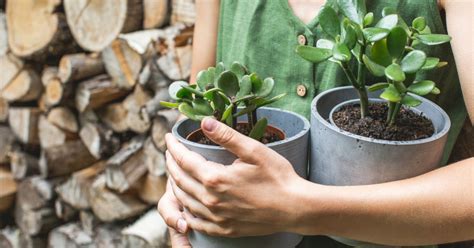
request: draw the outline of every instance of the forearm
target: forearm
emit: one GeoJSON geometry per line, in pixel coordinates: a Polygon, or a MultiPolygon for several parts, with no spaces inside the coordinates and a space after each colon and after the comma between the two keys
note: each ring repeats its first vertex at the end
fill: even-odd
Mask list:
{"type": "Polygon", "coordinates": [[[474,235],[474,182],[474,159],[472,158],[415,178],[377,185],[337,187],[333,186],[323,186],[306,182],[301,182],[300,188],[305,190],[299,193],[298,207],[302,209],[299,224],[295,226],[295,230],[307,234],[319,234],[339,236],[377,243],[392,245],[420,245],[442,243],[472,239],[474,235]]]}

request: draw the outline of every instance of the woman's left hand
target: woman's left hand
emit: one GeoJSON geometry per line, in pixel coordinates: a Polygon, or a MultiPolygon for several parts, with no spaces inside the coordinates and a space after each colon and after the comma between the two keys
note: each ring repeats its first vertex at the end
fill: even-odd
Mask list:
{"type": "Polygon", "coordinates": [[[224,165],[208,161],[198,154],[189,150],[170,134],[165,135],[168,149],[166,154],[167,164],[173,190],[177,198],[188,211],[185,211],[185,219],[190,228],[207,234],[230,237],[256,235],[262,235],[284,231],[291,231],[298,221],[299,216],[296,216],[299,202],[295,199],[298,194],[298,186],[303,180],[298,176],[289,162],[277,153],[258,142],[239,133],[214,119],[207,118],[202,121],[202,129],[207,137],[236,155],[239,158],[230,165],[224,165]]]}

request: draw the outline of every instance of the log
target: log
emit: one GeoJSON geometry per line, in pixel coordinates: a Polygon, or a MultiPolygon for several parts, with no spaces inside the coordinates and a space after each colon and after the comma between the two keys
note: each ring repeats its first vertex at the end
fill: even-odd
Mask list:
{"type": "Polygon", "coordinates": [[[141,200],[149,204],[151,204],[156,205],[159,201],[165,192],[166,190],[167,179],[166,175],[157,176],[150,173],[148,173],[140,186],[140,188],[138,191],[139,196],[141,200]]]}
{"type": "Polygon", "coordinates": [[[35,145],[39,144],[38,127],[38,123],[41,112],[38,108],[18,107],[11,107],[9,110],[9,116],[8,120],[10,127],[12,131],[18,139],[20,141],[25,144],[35,145]]]}
{"type": "MultiPolygon", "coordinates": [[[[59,78],[54,78],[49,81],[45,88],[45,95],[44,93],[45,101],[45,105],[48,109],[54,106],[60,105],[63,101],[69,99],[73,92],[73,87],[70,86],[72,85],[66,85],[62,84],[59,78]]],[[[67,104],[62,104],[65,105],[67,104]]]]}
{"type": "Polygon", "coordinates": [[[98,248],[119,247],[125,247],[122,245],[121,236],[121,231],[124,227],[124,224],[116,223],[112,223],[114,224],[105,224],[97,227],[95,231],[96,235],[94,239],[96,244],[97,244],[98,248]]]}
{"type": "Polygon", "coordinates": [[[0,96],[10,102],[17,101],[23,102],[35,100],[39,99],[43,90],[43,86],[40,78],[36,72],[31,69],[24,69],[9,83],[1,90],[0,96]]]}
{"type": "Polygon", "coordinates": [[[8,33],[9,47],[14,54],[20,57],[25,57],[39,60],[43,60],[47,57],[56,57],[64,53],[69,52],[74,50],[76,46],[66,23],[65,17],[62,13],[58,13],[56,9],[61,3],[61,1],[55,0],[47,0],[38,2],[34,0],[18,0],[14,1],[8,1],[6,15],[8,26],[8,33]]]}
{"type": "Polygon", "coordinates": [[[107,160],[107,168],[105,172],[106,177],[107,187],[122,193],[129,189],[145,175],[147,170],[146,163],[147,158],[142,148],[145,141],[145,136],[136,136],[122,147],[116,154],[107,160]]]}
{"type": "Polygon", "coordinates": [[[93,183],[89,193],[91,206],[94,213],[101,221],[108,222],[125,219],[136,216],[143,212],[148,206],[136,198],[135,194],[131,193],[122,194],[118,194],[106,188],[106,180],[105,175],[100,175],[93,183]]]}
{"type": "Polygon", "coordinates": [[[83,82],[78,86],[75,99],[76,101],[76,106],[79,112],[83,112],[89,109],[95,109],[104,105],[112,101],[117,100],[126,95],[128,91],[120,88],[113,84],[113,83],[107,75],[100,75],[89,80],[83,82]]]}
{"type": "Polygon", "coordinates": [[[2,72],[0,75],[0,91],[4,88],[20,73],[23,68],[24,64],[21,60],[14,55],[10,53],[5,54],[7,55],[0,56],[0,68],[2,68],[2,72]]]}
{"type": "Polygon", "coordinates": [[[122,231],[124,245],[127,247],[167,248],[169,239],[168,227],[156,209],[153,209],[149,211],[130,226],[126,228],[122,231]]]}
{"type": "Polygon", "coordinates": [[[69,141],[62,145],[49,147],[42,150],[41,154],[40,163],[40,167],[41,175],[45,177],[53,177],[67,175],[87,167],[96,161],[96,160],[89,152],[86,146],[82,142],[81,140],[76,140],[74,141],[69,141]]]}
{"type": "Polygon", "coordinates": [[[35,176],[22,181],[19,186],[16,201],[17,203],[15,209],[15,221],[21,231],[28,235],[37,235],[46,233],[60,223],[59,220],[56,216],[53,206],[53,200],[55,196],[53,189],[54,185],[59,181],[48,181],[38,176],[35,176]]]}
{"type": "Polygon", "coordinates": [[[76,218],[79,212],[79,211],[63,201],[59,198],[57,198],[54,205],[56,216],[60,219],[64,221],[70,221],[76,218]]]}
{"type": "Polygon", "coordinates": [[[142,70],[139,77],[138,83],[154,92],[156,94],[161,91],[166,91],[171,81],[161,70],[157,64],[156,65],[157,56],[150,58],[142,70]]]}
{"type": "Polygon", "coordinates": [[[193,0],[172,0],[172,7],[171,24],[182,23],[188,24],[192,24],[194,23],[196,18],[195,1],[193,0]]]}
{"type": "Polygon", "coordinates": [[[64,7],[67,18],[68,24],[75,39],[83,49],[90,51],[100,52],[114,40],[121,32],[125,33],[137,30],[141,28],[143,16],[143,8],[141,0],[64,0],[64,7]]]}
{"type": "Polygon", "coordinates": [[[1,184],[0,191],[0,213],[4,213],[12,207],[15,200],[15,195],[17,191],[17,185],[11,173],[3,169],[0,169],[0,186],[1,184]]]}
{"type": "Polygon", "coordinates": [[[9,163],[10,161],[9,153],[11,150],[15,140],[15,136],[12,133],[10,128],[4,126],[0,126],[0,165],[9,163]]]}
{"type": "Polygon", "coordinates": [[[20,180],[24,179],[28,176],[31,176],[39,173],[39,159],[33,155],[28,153],[17,147],[9,153],[10,159],[10,168],[12,175],[16,180],[20,180]]]}
{"type": "Polygon", "coordinates": [[[0,233],[0,247],[5,248],[19,248],[20,246],[20,232],[18,228],[7,227],[7,228],[1,230],[0,233]]]}
{"type": "Polygon", "coordinates": [[[156,41],[160,35],[163,35],[163,31],[159,30],[145,30],[132,33],[121,35],[106,48],[102,51],[102,56],[107,72],[112,78],[117,85],[123,88],[131,88],[134,86],[145,61],[151,54],[152,45],[152,41],[156,41]]]}
{"type": "Polygon", "coordinates": [[[100,223],[100,222],[94,214],[90,211],[86,210],[82,210],[81,212],[80,210],[79,216],[82,229],[88,234],[91,235],[93,235],[96,228],[100,223]]]}
{"type": "Polygon", "coordinates": [[[55,125],[54,125],[50,122],[49,122],[45,116],[41,115],[39,119],[38,125],[39,135],[39,139],[41,147],[44,149],[51,147],[58,146],[65,144],[68,139],[66,132],[65,132],[55,125]]]}
{"type": "Polygon", "coordinates": [[[0,123],[3,123],[7,122],[8,118],[9,105],[8,101],[3,98],[0,97],[0,123]]]}
{"type": "Polygon", "coordinates": [[[48,242],[48,247],[53,248],[62,248],[66,247],[71,248],[95,248],[96,246],[93,241],[94,241],[91,235],[88,234],[82,230],[79,223],[72,222],[74,223],[68,223],[53,229],[49,235],[48,242]]]}
{"type": "Polygon", "coordinates": [[[7,51],[9,50],[8,45],[8,35],[6,19],[4,12],[0,12],[0,57],[6,55],[7,51]]]}
{"type": "Polygon", "coordinates": [[[59,128],[67,132],[72,133],[78,133],[79,129],[78,123],[76,117],[72,111],[68,108],[64,107],[57,107],[52,109],[49,113],[47,118],[49,122],[55,125],[59,128]]]}
{"type": "Polygon", "coordinates": [[[163,105],[162,107],[160,103],[162,101],[168,101],[170,98],[169,93],[165,90],[161,90],[156,93],[152,99],[145,104],[142,108],[140,112],[141,115],[143,115],[142,119],[152,119],[157,115],[159,110],[163,109],[163,105]],[[147,117],[144,116],[147,115],[147,117]]]}
{"type": "Polygon", "coordinates": [[[163,72],[172,80],[183,80],[189,78],[191,71],[192,47],[191,45],[186,45],[188,46],[178,47],[170,50],[164,55],[158,58],[157,62],[156,62],[163,72]]]}
{"type": "Polygon", "coordinates": [[[165,25],[169,22],[171,7],[169,0],[143,0],[144,13],[143,28],[148,29],[159,28],[165,25]]]}
{"type": "Polygon", "coordinates": [[[171,131],[168,121],[165,117],[161,116],[157,116],[153,121],[153,125],[151,133],[154,145],[161,151],[165,153],[166,149],[165,135],[171,131]]]}
{"type": "Polygon", "coordinates": [[[128,131],[129,129],[127,121],[127,111],[121,101],[118,103],[112,103],[99,110],[98,112],[100,119],[107,127],[111,128],[114,132],[121,133],[128,131]]]}
{"type": "Polygon", "coordinates": [[[91,154],[97,159],[108,157],[114,154],[120,147],[120,142],[118,138],[114,136],[113,131],[100,124],[86,123],[82,128],[79,134],[81,139],[88,149],[91,154]]]}
{"type": "Polygon", "coordinates": [[[134,90],[133,94],[131,94],[124,100],[123,105],[127,111],[126,122],[128,127],[133,131],[137,133],[142,134],[147,133],[151,126],[151,121],[147,113],[141,113],[147,110],[143,108],[151,99],[150,94],[146,91],[139,85],[137,85],[134,90]]]}
{"type": "Polygon", "coordinates": [[[104,73],[105,71],[104,65],[101,58],[98,54],[94,53],[90,54],[82,53],[76,54],[71,54],[63,56],[60,61],[59,66],[58,77],[62,83],[67,83],[73,81],[81,80],[104,73]]]}
{"type": "Polygon", "coordinates": [[[58,67],[52,66],[48,66],[44,68],[41,74],[41,81],[44,87],[46,87],[50,82],[52,80],[57,78],[58,71],[58,67]]]}
{"type": "Polygon", "coordinates": [[[147,169],[149,173],[155,176],[159,176],[166,175],[166,162],[164,153],[155,146],[153,141],[151,137],[146,140],[146,141],[144,145],[144,152],[147,159],[146,162],[147,169]]]}
{"type": "Polygon", "coordinates": [[[65,182],[57,187],[56,186],[56,191],[63,201],[67,203],[77,209],[84,210],[90,208],[89,195],[89,189],[94,181],[95,177],[104,171],[106,167],[105,161],[100,161],[91,166],[76,172],[65,182]]]}

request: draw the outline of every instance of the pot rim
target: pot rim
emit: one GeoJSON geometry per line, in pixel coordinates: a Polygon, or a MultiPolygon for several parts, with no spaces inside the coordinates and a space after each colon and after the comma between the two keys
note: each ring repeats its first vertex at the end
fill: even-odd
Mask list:
{"type": "MultiPolygon", "coordinates": [[[[284,112],[292,115],[302,120],[304,124],[303,129],[296,134],[290,137],[285,137],[285,139],[280,141],[270,143],[265,145],[270,148],[286,143],[296,140],[305,135],[309,131],[310,127],[310,122],[306,118],[299,114],[289,111],[276,108],[268,107],[262,107],[261,109],[280,112],[284,112]]],[[[188,140],[184,137],[179,134],[177,130],[180,125],[184,122],[190,120],[187,118],[177,122],[172,129],[172,134],[182,143],[190,145],[195,147],[208,149],[211,150],[227,150],[221,146],[215,146],[202,144],[194,142],[188,140]]],[[[276,127],[280,129],[282,128],[276,127]]],[[[286,133],[282,130],[286,134],[286,133]]]]}
{"type": "MultiPolygon", "coordinates": [[[[438,131],[430,137],[423,139],[408,141],[391,141],[371,138],[359,135],[354,134],[343,130],[336,126],[334,126],[319,114],[316,109],[316,105],[321,98],[330,93],[341,90],[347,89],[351,89],[356,90],[351,86],[345,86],[341,87],[337,87],[323,92],[314,98],[311,104],[311,116],[314,117],[327,128],[328,128],[336,132],[356,139],[361,140],[368,142],[386,145],[417,145],[431,142],[439,139],[445,136],[449,131],[451,126],[451,122],[449,117],[445,111],[440,107],[436,104],[429,100],[425,98],[409,93],[412,97],[427,103],[430,105],[443,116],[444,123],[443,129],[439,130],[434,130],[438,131]]],[[[350,100],[358,100],[356,98],[350,100]]]]}

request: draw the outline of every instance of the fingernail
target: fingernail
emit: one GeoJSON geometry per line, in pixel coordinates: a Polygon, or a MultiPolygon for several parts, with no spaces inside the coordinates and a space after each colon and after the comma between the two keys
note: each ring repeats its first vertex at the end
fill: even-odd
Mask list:
{"type": "Polygon", "coordinates": [[[177,224],[177,228],[180,233],[185,233],[187,228],[187,224],[185,220],[180,218],[179,220],[178,218],[177,224]]]}
{"type": "Polygon", "coordinates": [[[212,132],[216,128],[218,124],[216,120],[212,118],[205,118],[203,121],[203,129],[207,130],[205,131],[212,132]]]}

